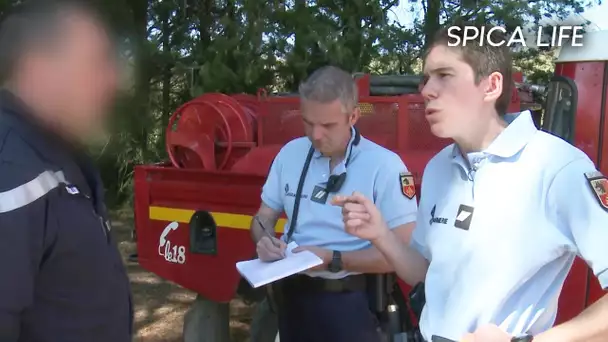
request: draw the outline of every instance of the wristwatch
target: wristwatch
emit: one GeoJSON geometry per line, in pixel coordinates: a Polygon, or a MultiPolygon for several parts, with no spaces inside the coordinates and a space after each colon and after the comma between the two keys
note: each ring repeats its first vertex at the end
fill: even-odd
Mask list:
{"type": "Polygon", "coordinates": [[[513,337],[511,340],[511,342],[532,342],[533,340],[533,336],[531,335],[525,335],[523,336],[517,337],[513,337]]]}
{"type": "Polygon", "coordinates": [[[340,251],[333,251],[333,254],[332,259],[328,266],[328,270],[333,273],[341,272],[342,268],[342,264],[341,253],[340,251]]]}

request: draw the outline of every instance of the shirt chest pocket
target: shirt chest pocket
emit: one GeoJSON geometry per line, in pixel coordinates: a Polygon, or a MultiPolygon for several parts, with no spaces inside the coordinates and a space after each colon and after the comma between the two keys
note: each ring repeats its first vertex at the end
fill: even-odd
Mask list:
{"type": "Polygon", "coordinates": [[[545,262],[561,255],[561,237],[548,223],[541,207],[535,203],[542,203],[539,198],[536,202],[532,194],[525,198],[523,194],[520,198],[532,199],[531,204],[516,203],[513,196],[496,197],[494,202],[486,201],[478,205],[475,214],[476,224],[471,233],[470,247],[485,257],[476,260],[476,267],[481,272],[490,272],[499,267],[505,275],[514,274],[521,271],[522,265],[533,268],[540,267],[545,262]]]}
{"type": "Polygon", "coordinates": [[[69,189],[59,189],[59,195],[51,205],[49,219],[56,221],[57,229],[51,256],[44,265],[48,274],[55,274],[69,275],[69,281],[61,282],[61,286],[49,290],[62,300],[79,300],[85,291],[90,294],[89,304],[101,308],[116,302],[111,298],[124,289],[126,278],[120,254],[108,237],[109,233],[104,219],[95,212],[92,200],[80,193],[70,193],[69,189]]]}
{"type": "Polygon", "coordinates": [[[423,216],[421,224],[425,226],[426,233],[424,242],[428,248],[432,256],[433,262],[439,263],[444,262],[449,263],[453,263],[455,258],[468,242],[470,235],[469,231],[455,226],[456,213],[456,209],[449,205],[445,207],[441,205],[434,205],[427,214],[423,216]]]}
{"type": "MultiPolygon", "coordinates": [[[[116,260],[117,256],[112,251],[109,235],[109,223],[95,211],[93,203],[91,199],[81,193],[71,193],[66,189],[61,189],[59,199],[56,204],[54,212],[58,223],[58,235],[56,251],[64,256],[69,256],[75,258],[80,261],[74,263],[73,267],[77,267],[77,265],[88,265],[88,267],[100,267],[100,271],[107,267],[111,260],[116,260]]],[[[70,262],[66,262],[65,265],[70,265],[70,262]]]]}
{"type": "Polygon", "coordinates": [[[426,242],[434,262],[442,262],[451,263],[455,262],[455,257],[459,255],[469,245],[467,232],[453,227],[453,226],[434,224],[429,230],[426,242]]]}

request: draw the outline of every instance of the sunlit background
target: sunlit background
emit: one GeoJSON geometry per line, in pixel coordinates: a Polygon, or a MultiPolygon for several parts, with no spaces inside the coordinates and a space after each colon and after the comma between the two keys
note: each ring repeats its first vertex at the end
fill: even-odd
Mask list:
{"type": "MultiPolygon", "coordinates": [[[[608,29],[608,3],[605,2],[599,5],[594,5],[585,10],[582,14],[573,14],[569,19],[568,17],[567,22],[581,22],[587,20],[591,22],[589,29],[602,30],[608,29]]],[[[412,5],[406,1],[401,1],[399,5],[394,7],[390,13],[391,19],[397,21],[401,24],[407,27],[412,25],[413,21],[416,16],[420,17],[424,14],[421,6],[412,5]],[[412,6],[414,6],[414,10],[412,11],[412,6]]],[[[547,20],[542,24],[547,25],[554,25],[559,22],[556,20],[547,20]]]]}

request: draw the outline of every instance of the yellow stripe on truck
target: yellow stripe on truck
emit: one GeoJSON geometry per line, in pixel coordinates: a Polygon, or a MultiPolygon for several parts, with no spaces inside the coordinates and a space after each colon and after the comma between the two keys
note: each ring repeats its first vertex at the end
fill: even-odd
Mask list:
{"type": "MultiPolygon", "coordinates": [[[[189,223],[192,216],[195,212],[194,210],[186,209],[180,209],[164,207],[152,206],[149,209],[149,216],[150,220],[168,221],[172,222],[189,223]]],[[[249,230],[253,216],[229,213],[215,212],[210,212],[218,227],[249,230]]],[[[275,232],[282,232],[286,219],[280,218],[275,227],[275,232]]]]}

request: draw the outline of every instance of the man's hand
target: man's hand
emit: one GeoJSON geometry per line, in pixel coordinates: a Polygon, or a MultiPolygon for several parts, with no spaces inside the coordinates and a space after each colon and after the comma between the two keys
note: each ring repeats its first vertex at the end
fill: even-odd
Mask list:
{"type": "Polygon", "coordinates": [[[333,257],[333,252],[330,250],[314,246],[299,246],[293,249],[294,254],[300,252],[307,250],[313,253],[323,260],[323,263],[309,270],[315,271],[319,271],[326,270],[333,257]]]}
{"type": "Polygon", "coordinates": [[[459,342],[510,342],[513,338],[508,334],[495,325],[485,325],[478,328],[474,333],[470,333],[464,336],[459,342]]]}
{"type": "Polygon", "coordinates": [[[285,257],[285,253],[287,246],[282,240],[272,237],[267,236],[263,236],[258,242],[256,246],[256,251],[259,259],[266,262],[276,261],[285,257]]]}
{"type": "Polygon", "coordinates": [[[378,208],[368,199],[360,193],[355,192],[350,196],[334,196],[331,204],[342,207],[342,213],[345,226],[345,230],[349,233],[362,239],[373,241],[378,240],[388,235],[390,230],[386,225],[378,208]]]}

